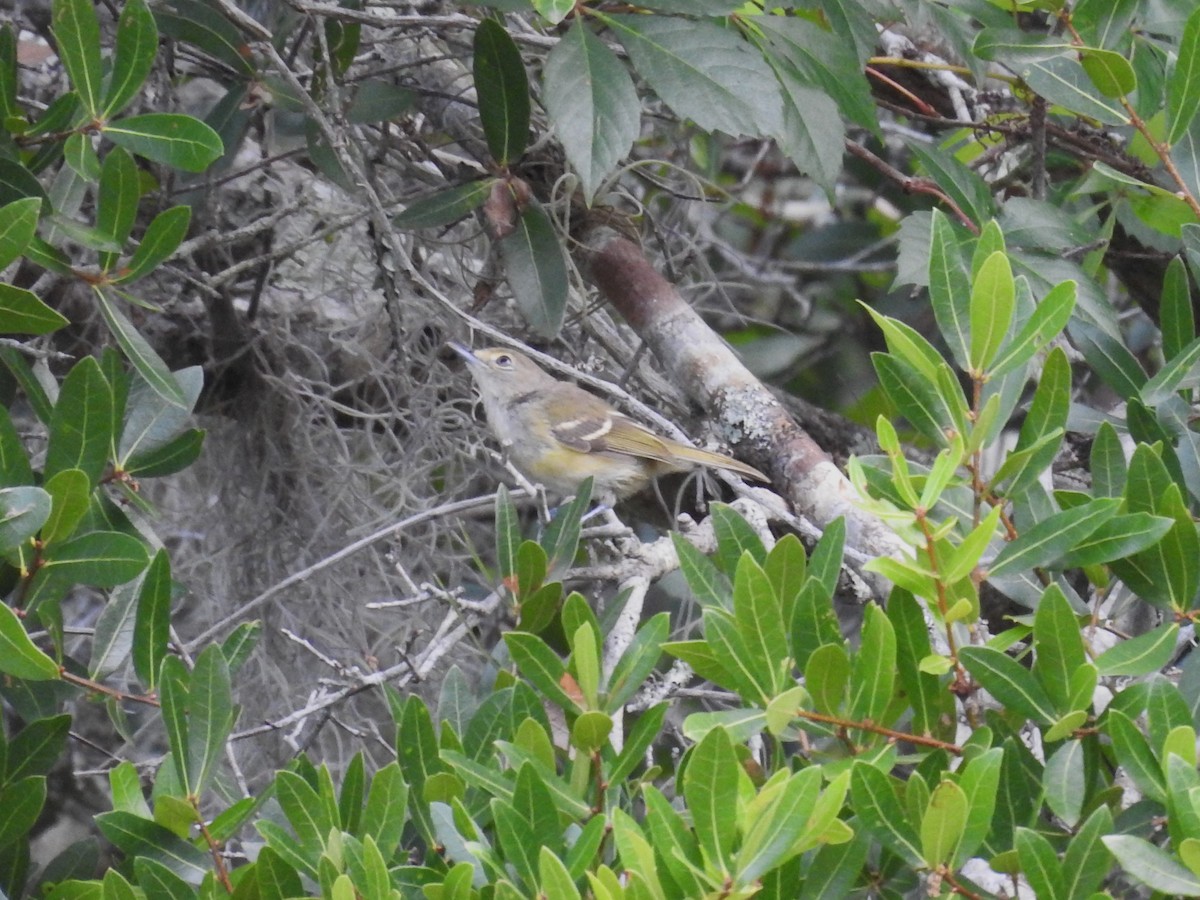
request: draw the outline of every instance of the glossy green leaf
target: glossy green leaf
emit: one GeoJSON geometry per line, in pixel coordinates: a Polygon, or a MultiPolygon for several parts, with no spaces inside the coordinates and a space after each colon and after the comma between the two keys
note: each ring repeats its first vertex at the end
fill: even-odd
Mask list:
{"type": "Polygon", "coordinates": [[[933,213],[931,239],[929,254],[929,294],[939,329],[946,341],[958,366],[964,369],[968,367],[971,344],[970,331],[970,306],[971,288],[962,260],[955,228],[941,211],[935,209],[933,213]]]}
{"type": "Polygon", "coordinates": [[[1141,552],[1159,541],[1175,524],[1173,519],[1141,512],[1125,515],[1115,515],[1063,557],[1060,563],[1064,569],[1076,568],[1105,563],[1141,552]]]}
{"type": "Polygon", "coordinates": [[[0,489],[0,549],[7,551],[14,550],[38,533],[50,516],[52,509],[52,501],[50,495],[42,488],[27,486],[0,489]]]}
{"type": "Polygon", "coordinates": [[[37,197],[27,197],[7,204],[0,208],[0,272],[24,253],[35,233],[41,207],[41,200],[37,197]]]}
{"type": "Polygon", "coordinates": [[[683,792],[693,819],[693,823],[699,843],[711,864],[723,869],[729,867],[737,825],[737,782],[740,769],[729,738],[723,729],[717,728],[709,732],[693,750],[683,777],[683,792]]]}
{"type": "Polygon", "coordinates": [[[1115,515],[1121,503],[1117,498],[1097,498],[1081,506],[1055,513],[1023,531],[1017,539],[1006,545],[989,567],[989,577],[996,577],[1006,571],[1017,571],[1046,565],[1057,560],[1115,515]]]}
{"type": "Polygon", "coordinates": [[[1108,733],[1118,762],[1137,787],[1149,798],[1165,804],[1166,784],[1162,769],[1143,733],[1124,713],[1117,709],[1108,709],[1106,713],[1108,733]]]}
{"type": "Polygon", "coordinates": [[[105,124],[101,131],[106,138],[129,151],[146,159],[188,172],[201,173],[224,152],[220,137],[206,124],[190,116],[171,113],[150,113],[129,117],[105,124]]]}
{"type": "Polygon", "coordinates": [[[902,858],[909,866],[922,866],[921,840],[912,824],[908,821],[892,787],[892,783],[888,776],[866,762],[856,761],[851,771],[851,803],[863,827],[885,847],[902,858]]]}
{"type": "Polygon", "coordinates": [[[519,632],[509,632],[504,635],[505,644],[522,674],[541,692],[550,700],[565,710],[575,710],[579,707],[575,699],[563,689],[562,682],[566,674],[566,668],[557,654],[540,638],[535,635],[519,632]]]}
{"type": "Polygon", "coordinates": [[[920,825],[922,853],[927,866],[934,868],[955,858],[968,816],[969,804],[965,793],[960,786],[952,781],[946,780],[934,788],[920,825]]]}
{"type": "Polygon", "coordinates": [[[1200,10],[1193,10],[1188,18],[1179,41],[1177,59],[1166,85],[1168,128],[1166,138],[1167,145],[1175,144],[1189,129],[1200,106],[1200,10]]]}
{"type": "Polygon", "coordinates": [[[894,629],[883,610],[873,603],[868,605],[865,611],[861,645],[855,655],[851,674],[849,710],[852,718],[885,724],[884,715],[894,696],[897,647],[894,629]]]}
{"type": "Polygon", "coordinates": [[[641,104],[629,74],[613,53],[582,20],[577,20],[549,53],[543,69],[544,99],[553,129],[562,143],[568,160],[579,177],[585,201],[590,203],[601,183],[629,153],[640,131],[641,104]]]}
{"type": "Polygon", "coordinates": [[[544,895],[548,897],[562,898],[562,900],[579,900],[580,896],[579,892],[570,873],[564,864],[549,848],[543,846],[539,848],[538,869],[538,882],[544,895]]]}
{"type": "Polygon", "coordinates": [[[134,859],[134,871],[139,885],[145,892],[148,900],[191,900],[195,895],[195,889],[169,866],[148,856],[140,856],[134,859]]]}
{"type": "Polygon", "coordinates": [[[96,484],[105,470],[112,442],[112,391],[95,358],[85,357],[72,368],[63,381],[52,417],[44,473],[47,478],[65,469],[80,469],[86,474],[91,484],[96,484]]]}
{"type": "Polygon", "coordinates": [[[1126,347],[1098,328],[1087,323],[1076,320],[1069,329],[1069,333],[1089,364],[1104,381],[1123,398],[1137,396],[1148,379],[1140,365],[1126,347]]]}
{"type": "Polygon", "coordinates": [[[1135,676],[1146,675],[1159,670],[1166,666],[1174,654],[1179,628],[1178,623],[1167,623],[1141,635],[1123,640],[1100,655],[1096,660],[1096,667],[1102,676],[1135,676]]]}
{"type": "Polygon", "coordinates": [[[1067,896],[1072,898],[1089,896],[1103,881],[1112,863],[1112,856],[1102,842],[1102,837],[1112,831],[1112,814],[1107,806],[1099,805],[1076,832],[1066,850],[1063,860],[1063,871],[1067,896]]]}
{"type": "Polygon", "coordinates": [[[1020,328],[1013,340],[1006,345],[988,368],[990,378],[998,378],[1026,364],[1065,329],[1076,306],[1077,284],[1073,281],[1064,281],[1052,288],[1037,306],[1032,314],[1020,328]]]}
{"type": "Polygon", "coordinates": [[[123,352],[141,377],[161,398],[182,408],[189,409],[186,398],[178,383],[166,364],[120,309],[113,303],[103,291],[95,291],[94,296],[107,326],[123,352]]]}
{"type": "Polygon", "coordinates": [[[732,609],[732,586],[730,580],[715,564],[711,559],[700,552],[682,535],[672,530],[671,536],[679,561],[681,570],[693,595],[703,606],[715,606],[719,608],[732,609]]]}
{"type": "Polygon", "coordinates": [[[1124,452],[1115,428],[1109,422],[1104,422],[1100,425],[1093,443],[1089,463],[1093,478],[1093,489],[1096,496],[1118,497],[1123,495],[1127,468],[1124,452]]]}
{"type": "Polygon", "coordinates": [[[30,291],[7,284],[0,284],[0,332],[12,334],[44,335],[57,330],[70,323],[67,319],[55,310],[48,306],[30,291]]]}
{"type": "Polygon", "coordinates": [[[1200,878],[1182,865],[1162,849],[1139,837],[1123,834],[1113,834],[1100,838],[1125,871],[1154,890],[1169,895],[1192,897],[1200,896],[1200,878]]]}
{"type": "Polygon", "coordinates": [[[669,615],[665,612],[657,614],[640,627],[633,641],[617,663],[608,679],[608,690],[605,707],[609,713],[616,714],[635,693],[641,688],[661,657],[663,643],[669,634],[670,626],[669,615]]]}
{"type": "Polygon", "coordinates": [[[531,203],[521,214],[513,232],[500,240],[499,245],[507,279],[517,306],[526,322],[533,330],[547,338],[555,336],[561,327],[566,309],[569,281],[562,247],[546,212],[537,203],[531,203]]]}
{"type": "MultiPolygon", "coordinates": [[[[97,194],[96,229],[119,245],[123,245],[128,238],[135,222],[141,190],[138,169],[130,154],[122,148],[116,147],[108,153],[102,164],[97,194]]],[[[101,256],[100,265],[107,272],[117,262],[118,254],[110,253],[101,256]]]]}
{"type": "Polygon", "coordinates": [[[635,69],[678,116],[691,120],[704,131],[721,131],[730,135],[775,134],[783,116],[779,84],[762,55],[734,31],[705,20],[691,20],[663,16],[603,15],[602,20],[608,24],[629,53],[635,69]]]}
{"type": "Polygon", "coordinates": [[[984,373],[998,353],[1007,336],[1015,308],[1015,287],[1010,264],[1006,255],[999,251],[990,255],[980,268],[973,281],[969,309],[970,333],[971,338],[969,358],[970,372],[984,373]]]}
{"type": "Polygon", "coordinates": [[[120,272],[117,282],[128,283],[138,280],[153,271],[173,254],[186,236],[190,221],[191,209],[186,206],[176,206],[159,213],[148,226],[137,249],[126,266],[120,272]]]}
{"type": "Polygon", "coordinates": [[[498,165],[506,167],[520,158],[527,144],[530,119],[530,100],[528,79],[519,49],[500,23],[485,17],[476,28],[473,47],[473,71],[481,121],[490,152],[498,165]]]}
{"type": "Polygon", "coordinates": [[[1087,659],[1078,620],[1061,588],[1052,584],[1042,595],[1035,613],[1033,634],[1035,655],[1034,674],[1060,713],[1070,712],[1070,684],[1073,673],[1085,664],[1087,659]]]}
{"type": "Polygon", "coordinates": [[[42,776],[29,776],[0,786],[0,807],[6,812],[0,819],[0,849],[28,836],[42,811],[46,798],[46,778],[42,776]]]}
{"type": "Polygon", "coordinates": [[[200,850],[157,823],[128,812],[115,811],[98,814],[94,820],[101,833],[129,857],[144,857],[143,862],[157,863],[190,884],[197,886],[211,867],[211,859],[206,852],[200,850]]]}
{"type": "Polygon", "coordinates": [[[190,429],[164,445],[148,452],[131,457],[125,464],[125,471],[132,476],[139,478],[161,477],[174,474],[190,466],[199,456],[202,450],[206,432],[201,429],[190,429]]]}
{"type": "Polygon", "coordinates": [[[88,0],[55,0],[51,5],[51,19],[57,45],[57,52],[76,92],[91,116],[96,117],[101,110],[102,68],[99,24],[93,4],[88,0]]]}
{"type": "Polygon", "coordinates": [[[58,664],[34,645],[17,616],[6,604],[0,604],[0,672],[13,677],[32,681],[56,679],[60,676],[58,664]]]}
{"type": "Polygon", "coordinates": [[[155,9],[155,19],[165,35],[194,45],[232,68],[234,72],[242,76],[256,76],[256,68],[249,46],[234,24],[222,16],[218,10],[200,0],[172,0],[170,7],[162,6],[155,9]]]}
{"type": "Polygon", "coordinates": [[[1181,259],[1177,256],[1171,259],[1165,272],[1160,307],[1160,324],[1163,341],[1162,351],[1164,359],[1171,360],[1180,354],[1182,350],[1197,337],[1187,274],[1181,259]]]}
{"type": "Polygon", "coordinates": [[[9,738],[7,765],[0,783],[12,783],[27,777],[50,774],[65,749],[72,719],[70,715],[64,714],[34,720],[9,738]]]}
{"type": "Polygon", "coordinates": [[[970,674],[990,693],[1006,707],[1040,723],[1049,724],[1057,718],[1051,701],[1032,674],[1018,662],[1000,651],[987,647],[972,647],[964,647],[960,652],[960,659],[970,674]]]}
{"type": "Polygon", "coordinates": [[[738,564],[734,580],[734,619],[749,654],[743,662],[755,671],[755,682],[768,687],[767,696],[771,696],[781,690],[784,664],[788,657],[788,643],[780,604],[766,574],[747,550],[738,564]]]}
{"type": "Polygon", "coordinates": [[[1052,104],[1062,107],[1070,112],[1095,119],[1107,125],[1123,125],[1128,123],[1128,116],[1120,104],[1103,96],[1096,90],[1082,65],[1077,59],[1064,56],[1057,56],[1049,59],[1029,61],[1018,73],[1033,91],[1039,94],[1052,104]]]}
{"type": "Polygon", "coordinates": [[[157,54],[158,34],[153,16],[144,0],[129,0],[123,6],[117,27],[115,52],[113,58],[111,79],[105,94],[101,118],[108,119],[124,109],[141,88],[150,72],[157,54]]]}
{"type": "MultiPolygon", "coordinates": [[[[770,806],[758,820],[750,824],[738,854],[737,877],[740,883],[751,884],[805,848],[799,842],[805,832],[810,830],[810,817],[818,800],[821,777],[815,766],[792,775],[770,806]]],[[[843,795],[846,780],[843,775],[843,795]]]]}
{"type": "Polygon", "coordinates": [[[153,691],[162,662],[166,655],[169,640],[171,587],[170,560],[165,550],[160,549],[155,555],[145,575],[138,595],[132,653],[135,672],[147,690],[153,691]]]}
{"type": "Polygon", "coordinates": [[[1015,834],[1015,844],[1021,869],[1039,900],[1066,900],[1065,883],[1062,867],[1052,846],[1047,839],[1037,832],[1027,828],[1017,828],[1015,834]]]}
{"type": "Polygon", "coordinates": [[[937,385],[923,378],[918,371],[899,358],[887,354],[873,353],[871,358],[882,388],[897,409],[919,433],[939,445],[945,443],[945,429],[952,427],[952,421],[946,413],[937,385]]]}
{"type": "Polygon", "coordinates": [[[1079,821],[1087,791],[1083,743],[1077,739],[1064,742],[1047,761],[1043,777],[1046,804],[1052,812],[1070,827],[1074,827],[1079,821]]]}
{"type": "Polygon", "coordinates": [[[73,468],[60,471],[46,481],[45,489],[51,498],[51,514],[42,530],[41,539],[46,544],[65,539],[70,536],[87,510],[92,494],[92,485],[86,473],[78,469],[73,468]]]}
{"type": "Polygon", "coordinates": [[[56,577],[69,581],[101,587],[110,588],[132,580],[145,569],[149,561],[145,545],[138,539],[120,532],[106,531],[95,531],[46,547],[43,559],[43,569],[53,571],[56,577]]]}
{"type": "Polygon", "coordinates": [[[1125,57],[1115,51],[1092,48],[1083,48],[1079,53],[1080,63],[1094,86],[1106,97],[1117,98],[1131,94],[1137,89],[1137,80],[1133,67],[1125,57]]]}
{"type": "Polygon", "coordinates": [[[455,223],[483,204],[495,186],[501,184],[492,178],[464,183],[412,201],[393,221],[398,229],[419,229],[445,226],[455,223]]]}

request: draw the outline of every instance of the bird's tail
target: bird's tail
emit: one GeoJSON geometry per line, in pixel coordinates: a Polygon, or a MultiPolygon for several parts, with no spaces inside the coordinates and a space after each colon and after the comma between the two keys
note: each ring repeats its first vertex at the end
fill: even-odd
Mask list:
{"type": "Polygon", "coordinates": [[[769,478],[759,470],[743,462],[722,454],[690,447],[671,441],[670,449],[674,456],[699,465],[703,465],[735,472],[762,482],[769,482],[769,478]]]}

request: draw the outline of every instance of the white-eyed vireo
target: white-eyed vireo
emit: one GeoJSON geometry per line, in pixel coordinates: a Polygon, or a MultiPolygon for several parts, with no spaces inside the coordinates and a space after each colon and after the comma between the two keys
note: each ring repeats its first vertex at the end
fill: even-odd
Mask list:
{"type": "Polygon", "coordinates": [[[553,377],[523,354],[506,348],[489,348],[475,351],[453,341],[450,346],[465,359],[480,394],[490,427],[518,469],[553,492],[570,495],[586,477],[593,476],[595,495],[624,497],[639,491],[658,475],[704,465],[732,471],[764,482],[769,479],[757,469],[724,455],[693,448],[658,435],[576,385],[553,377]]]}

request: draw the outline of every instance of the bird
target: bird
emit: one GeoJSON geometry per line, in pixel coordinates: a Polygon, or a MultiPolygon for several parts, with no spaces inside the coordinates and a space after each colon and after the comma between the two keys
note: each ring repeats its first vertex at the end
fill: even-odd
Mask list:
{"type": "Polygon", "coordinates": [[[723,454],[697,449],[661,436],[580,387],[549,374],[523,353],[499,346],[475,350],[455,341],[448,345],[464,359],[481,398],[489,425],[519,472],[553,492],[570,497],[587,477],[592,477],[595,495],[622,499],[640,491],[659,475],[705,466],[726,470],[763,482],[770,481],[760,470],[723,454]]]}

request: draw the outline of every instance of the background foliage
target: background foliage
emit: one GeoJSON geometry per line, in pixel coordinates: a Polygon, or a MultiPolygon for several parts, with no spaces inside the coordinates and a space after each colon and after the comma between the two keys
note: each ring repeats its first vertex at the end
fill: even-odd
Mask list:
{"type": "Polygon", "coordinates": [[[218,0],[133,0],[112,7],[58,0],[0,27],[0,392],[1,698],[0,889],[6,897],[591,897],[1200,895],[1200,784],[1196,756],[1200,667],[1191,651],[1200,578],[1200,448],[1193,422],[1200,368],[1194,285],[1200,273],[1200,15],[1187,0],[823,1],[765,7],[722,0],[620,4],[509,0],[482,6],[294,2],[258,10],[218,0]],[[542,524],[479,464],[464,382],[437,354],[463,327],[548,348],[587,374],[606,369],[670,419],[687,419],[685,394],[646,362],[636,333],[596,301],[590,253],[606,233],[634,235],[758,376],[771,379],[907,553],[877,554],[839,519],[809,523],[754,494],[700,510],[669,537],[586,525],[587,490],[542,524]],[[94,833],[55,842],[51,822],[94,820],[94,833]],[[652,612],[659,580],[670,605],[652,612]]]}

